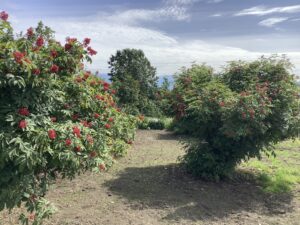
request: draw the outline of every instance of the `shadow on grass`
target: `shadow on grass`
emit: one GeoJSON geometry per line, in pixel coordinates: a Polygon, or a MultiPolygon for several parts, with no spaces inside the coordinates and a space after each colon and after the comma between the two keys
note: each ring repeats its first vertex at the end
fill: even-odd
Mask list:
{"type": "Polygon", "coordinates": [[[149,208],[154,209],[165,209],[170,213],[161,219],[171,221],[189,220],[196,221],[200,220],[207,221],[211,221],[228,216],[230,214],[242,212],[255,212],[259,214],[272,215],[294,211],[290,203],[293,197],[291,194],[268,194],[253,183],[246,180],[225,181],[216,183],[203,181],[194,179],[183,171],[176,163],[164,166],[160,166],[139,168],[132,167],[126,169],[118,174],[118,177],[114,180],[107,181],[104,185],[114,194],[126,198],[133,209],[140,210],[149,208]]]}

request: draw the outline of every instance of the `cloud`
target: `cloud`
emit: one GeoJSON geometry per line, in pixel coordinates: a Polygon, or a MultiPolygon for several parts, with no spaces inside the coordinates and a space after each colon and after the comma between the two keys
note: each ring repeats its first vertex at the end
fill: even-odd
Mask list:
{"type": "Polygon", "coordinates": [[[221,17],[223,15],[221,13],[218,13],[211,15],[211,17],[221,17]]]}
{"type": "Polygon", "coordinates": [[[208,3],[219,3],[225,1],[223,0],[208,0],[208,3]]]}
{"type": "MultiPolygon", "coordinates": [[[[217,44],[209,43],[205,41],[197,39],[191,40],[182,40],[166,34],[160,31],[143,27],[131,22],[127,24],[109,19],[103,13],[85,18],[53,18],[43,19],[44,23],[57,31],[56,35],[57,39],[64,42],[66,36],[75,37],[82,41],[85,37],[90,37],[92,40],[91,46],[99,52],[93,59],[93,64],[87,66],[89,69],[98,70],[102,73],[107,73],[109,70],[107,62],[110,56],[120,49],[129,48],[133,48],[142,49],[151,62],[157,69],[158,75],[167,75],[174,74],[177,70],[183,66],[188,66],[195,61],[198,63],[206,62],[216,68],[218,68],[223,65],[228,61],[242,59],[247,60],[251,60],[255,59],[263,54],[270,55],[270,53],[258,51],[249,51],[239,47],[232,47],[221,44],[217,44]]],[[[11,15],[16,19],[13,22],[14,27],[16,27],[18,31],[25,30],[30,26],[37,24],[38,20],[19,18],[15,15],[11,15]]],[[[300,52],[279,52],[287,55],[298,66],[296,71],[300,74],[300,52]]]]}
{"type": "Polygon", "coordinates": [[[264,6],[257,6],[250,8],[242,10],[233,15],[238,16],[243,16],[250,15],[261,16],[276,13],[295,13],[300,12],[300,5],[294,5],[290,6],[278,7],[268,8],[264,6]]]}
{"type": "Polygon", "coordinates": [[[119,23],[136,25],[140,23],[149,21],[154,22],[160,22],[169,20],[178,21],[188,21],[190,18],[189,9],[191,5],[202,0],[164,0],[161,8],[151,9],[133,9],[118,11],[112,14],[102,13],[99,15],[107,21],[117,22],[119,23]]]}
{"type": "Polygon", "coordinates": [[[105,17],[105,20],[109,20],[122,23],[129,24],[137,24],[144,21],[148,21],[159,22],[167,20],[184,21],[189,20],[190,16],[187,12],[187,8],[181,7],[174,5],[175,6],[171,6],[159,9],[154,10],[136,9],[128,10],[121,12],[115,13],[111,15],[105,17]]]}
{"type": "Polygon", "coordinates": [[[164,0],[163,2],[167,5],[190,5],[200,1],[202,0],[164,0]]]}
{"type": "Polygon", "coordinates": [[[280,23],[281,23],[289,19],[288,17],[274,17],[270,18],[260,21],[258,24],[262,26],[268,27],[272,27],[277,24],[280,23]]]}

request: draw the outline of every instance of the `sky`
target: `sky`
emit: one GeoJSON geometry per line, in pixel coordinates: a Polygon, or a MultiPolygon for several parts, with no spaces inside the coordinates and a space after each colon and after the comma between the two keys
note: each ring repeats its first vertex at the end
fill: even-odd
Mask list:
{"type": "Polygon", "coordinates": [[[42,21],[56,31],[57,40],[64,41],[66,37],[77,37],[80,41],[87,37],[92,39],[91,46],[99,52],[93,59],[93,64],[88,67],[106,74],[109,70],[107,62],[110,56],[119,49],[128,48],[135,48],[142,49],[146,56],[157,69],[157,75],[161,76],[174,74],[183,66],[189,66],[193,63],[206,63],[212,66],[218,71],[229,61],[238,59],[247,60],[253,60],[262,55],[285,54],[295,66],[293,72],[300,76],[300,0],[294,0],[147,0],[134,0],[130,1],[116,0],[51,0],[46,1],[38,0],[0,0],[0,11],[4,10],[9,13],[11,21],[16,32],[25,31],[28,27],[37,25],[38,21],[42,21]]]}

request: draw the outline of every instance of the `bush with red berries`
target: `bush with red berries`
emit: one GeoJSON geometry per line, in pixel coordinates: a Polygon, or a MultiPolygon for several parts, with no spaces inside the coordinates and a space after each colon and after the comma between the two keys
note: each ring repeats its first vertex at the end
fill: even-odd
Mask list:
{"type": "Polygon", "coordinates": [[[53,213],[53,209],[47,200],[43,198],[47,191],[49,185],[59,177],[72,179],[78,174],[91,170],[97,172],[105,170],[110,166],[116,158],[123,155],[134,137],[136,118],[123,113],[116,105],[114,95],[115,91],[110,88],[110,84],[103,81],[84,69],[83,61],[91,62],[90,56],[98,53],[90,47],[90,39],[86,38],[82,43],[75,38],[68,38],[64,44],[56,41],[51,30],[40,22],[37,28],[29,28],[24,35],[14,36],[12,27],[8,21],[8,15],[3,11],[0,16],[0,147],[0,210],[6,208],[11,209],[17,206],[25,205],[29,213],[20,215],[21,221],[26,224],[30,221],[34,224],[40,224],[42,220],[53,213]]]}
{"type": "Polygon", "coordinates": [[[245,62],[239,61],[230,63],[220,75],[214,75],[207,66],[196,66],[183,72],[177,79],[175,88],[181,87],[182,101],[185,106],[184,113],[178,118],[177,123],[181,123],[195,138],[186,145],[186,153],[183,160],[189,171],[195,175],[206,178],[219,179],[228,175],[232,172],[237,164],[252,157],[260,157],[262,153],[274,154],[272,146],[282,140],[297,136],[299,129],[299,90],[296,85],[295,80],[290,71],[291,65],[285,58],[273,57],[261,58],[253,62],[245,62]]]}

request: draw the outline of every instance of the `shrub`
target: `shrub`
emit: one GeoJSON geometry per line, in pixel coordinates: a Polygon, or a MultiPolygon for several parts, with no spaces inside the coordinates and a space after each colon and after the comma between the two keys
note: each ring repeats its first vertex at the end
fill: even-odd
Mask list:
{"type": "Polygon", "coordinates": [[[171,102],[173,113],[175,117],[172,128],[176,133],[181,134],[188,134],[193,135],[198,129],[198,124],[194,122],[194,117],[188,113],[186,113],[190,99],[193,99],[213,78],[213,70],[211,67],[204,64],[200,65],[193,64],[191,68],[182,68],[181,72],[175,76],[175,84],[171,94],[169,96],[169,101],[171,102]]]}
{"type": "MultiPolygon", "coordinates": [[[[184,103],[186,104],[186,113],[179,121],[184,124],[187,121],[194,123],[190,128],[190,132],[194,137],[193,141],[187,143],[186,154],[182,159],[189,171],[198,176],[209,178],[218,179],[224,177],[234,169],[237,164],[252,157],[260,157],[263,152],[267,154],[274,154],[272,146],[278,142],[287,138],[295,137],[299,128],[299,106],[298,91],[293,77],[289,71],[290,65],[287,60],[275,57],[269,58],[262,58],[253,62],[243,62],[239,61],[230,63],[220,77],[213,76],[198,83],[192,82],[189,86],[189,91],[183,94],[184,103]]],[[[199,77],[206,77],[206,73],[200,72],[199,77]]]]}
{"type": "Polygon", "coordinates": [[[155,118],[147,117],[140,121],[138,127],[140,129],[146,129],[161,130],[165,129],[167,125],[166,122],[166,120],[162,118],[155,118]]]}
{"type": "Polygon", "coordinates": [[[48,217],[53,213],[53,209],[47,200],[43,198],[47,191],[49,185],[58,177],[72,179],[78,174],[91,170],[98,172],[107,169],[113,162],[115,157],[123,155],[128,145],[134,137],[135,118],[127,115],[117,108],[110,84],[103,81],[83,69],[83,60],[91,61],[90,56],[97,53],[89,45],[90,39],[86,38],[82,43],[74,38],[67,38],[66,43],[62,45],[54,39],[52,31],[40,22],[36,29],[29,28],[26,34],[15,37],[11,25],[3,19],[0,23],[0,123],[0,142],[1,146],[0,157],[0,210],[6,208],[11,209],[24,203],[29,213],[29,216],[23,214],[19,217],[26,225],[30,220],[34,224],[40,224],[44,218],[48,217]]]}

